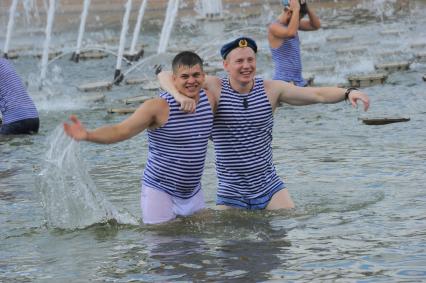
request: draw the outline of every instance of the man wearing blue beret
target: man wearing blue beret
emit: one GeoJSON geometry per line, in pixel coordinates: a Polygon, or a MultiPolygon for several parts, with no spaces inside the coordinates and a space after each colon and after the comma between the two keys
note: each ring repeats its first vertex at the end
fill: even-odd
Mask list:
{"type": "MultiPolygon", "coordinates": [[[[221,55],[223,59],[223,65],[228,74],[227,78],[221,78],[214,76],[207,76],[203,87],[214,96],[213,104],[214,120],[212,134],[216,157],[216,171],[218,179],[217,204],[219,208],[265,209],[270,210],[294,208],[294,204],[284,183],[277,174],[273,163],[272,150],[272,140],[273,114],[278,105],[283,102],[292,105],[306,105],[318,103],[337,103],[347,99],[355,108],[358,102],[363,102],[365,112],[369,106],[369,97],[362,92],[352,88],[346,89],[334,87],[300,87],[278,80],[264,80],[255,76],[257,45],[253,39],[246,37],[240,37],[224,45],[221,49],[221,55]]],[[[182,96],[173,85],[170,72],[160,72],[158,76],[161,86],[175,97],[184,111],[191,112],[195,111],[195,102],[182,96]]]]}
{"type": "Polygon", "coordinates": [[[281,0],[283,9],[275,22],[271,23],[268,28],[268,40],[274,64],[274,71],[273,80],[281,80],[292,83],[298,86],[307,86],[307,83],[302,76],[302,68],[300,44],[298,30],[307,31],[313,31],[320,28],[320,20],[312,9],[308,7],[307,3],[303,0],[303,2],[299,0],[281,0]],[[302,19],[306,14],[308,15],[308,19],[302,19]]]}

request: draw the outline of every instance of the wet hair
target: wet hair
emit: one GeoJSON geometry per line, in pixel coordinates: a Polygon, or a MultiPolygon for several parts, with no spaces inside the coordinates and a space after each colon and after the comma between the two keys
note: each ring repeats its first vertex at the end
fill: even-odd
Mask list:
{"type": "Polygon", "coordinates": [[[172,69],[174,74],[176,74],[179,68],[183,66],[188,67],[192,67],[196,65],[200,65],[202,71],[203,69],[203,60],[195,53],[191,51],[184,51],[179,53],[174,57],[174,58],[172,62],[172,69]]]}

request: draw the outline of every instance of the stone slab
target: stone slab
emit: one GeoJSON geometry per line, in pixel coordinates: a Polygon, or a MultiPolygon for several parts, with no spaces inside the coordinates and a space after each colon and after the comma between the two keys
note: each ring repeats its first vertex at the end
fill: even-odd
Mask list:
{"type": "Polygon", "coordinates": [[[371,74],[355,75],[349,76],[348,79],[349,82],[351,87],[366,87],[375,85],[382,84],[386,81],[387,78],[387,74],[383,73],[374,73],[376,74],[371,74]]]}
{"type": "Polygon", "coordinates": [[[411,63],[407,61],[403,61],[399,62],[393,62],[389,63],[377,64],[375,65],[375,69],[379,70],[383,70],[389,72],[404,70],[408,70],[410,66],[411,63]]]}
{"type": "Polygon", "coordinates": [[[137,108],[111,108],[107,109],[108,114],[109,113],[122,114],[128,114],[133,113],[135,112],[137,108]]]}
{"type": "Polygon", "coordinates": [[[384,125],[394,123],[402,122],[406,122],[410,121],[410,118],[405,118],[399,117],[395,118],[391,118],[385,117],[387,118],[360,118],[364,124],[369,125],[384,125]]]}
{"type": "Polygon", "coordinates": [[[112,82],[106,81],[102,81],[100,82],[93,82],[84,84],[77,87],[79,91],[87,92],[96,91],[110,90],[112,87],[112,82]]]}
{"type": "Polygon", "coordinates": [[[149,99],[153,98],[152,97],[143,95],[140,96],[132,97],[121,100],[123,101],[123,103],[127,104],[138,103],[142,103],[149,99]]]}

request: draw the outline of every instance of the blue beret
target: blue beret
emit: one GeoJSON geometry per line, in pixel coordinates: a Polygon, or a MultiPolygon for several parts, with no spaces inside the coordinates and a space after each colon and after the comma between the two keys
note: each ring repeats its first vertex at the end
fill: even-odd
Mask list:
{"type": "Polygon", "coordinates": [[[240,47],[250,47],[256,54],[257,52],[257,46],[256,42],[252,39],[247,37],[240,37],[230,42],[223,45],[220,51],[222,58],[225,59],[230,52],[234,49],[240,47]]]}

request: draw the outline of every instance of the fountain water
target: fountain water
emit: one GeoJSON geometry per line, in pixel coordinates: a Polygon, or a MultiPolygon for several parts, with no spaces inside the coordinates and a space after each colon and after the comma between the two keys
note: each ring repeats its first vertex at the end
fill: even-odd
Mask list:
{"type": "Polygon", "coordinates": [[[166,14],[165,19],[161,33],[158,49],[157,53],[159,54],[165,52],[167,48],[168,43],[173,26],[178,10],[179,4],[179,0],[169,0],[166,14]]]}
{"type": "Polygon", "coordinates": [[[76,50],[73,54],[71,58],[74,62],[78,62],[80,58],[80,51],[83,37],[85,29],[86,21],[91,0],[84,0],[84,4],[83,9],[81,16],[80,25],[78,35],[76,50]]]}
{"type": "Polygon", "coordinates": [[[214,18],[222,16],[223,10],[222,4],[222,0],[202,0],[201,4],[202,6],[202,13],[205,18],[214,18]]]}
{"type": "Polygon", "coordinates": [[[6,39],[3,52],[4,52],[4,57],[7,58],[8,58],[8,54],[10,41],[11,36],[13,27],[14,25],[14,19],[17,6],[18,0],[13,0],[13,1],[10,7],[9,14],[9,19],[7,27],[6,39]]]}
{"type": "Polygon", "coordinates": [[[114,84],[118,84],[122,81],[124,77],[121,71],[122,60],[124,52],[125,42],[128,28],[128,24],[131,10],[132,2],[132,0],[128,0],[126,5],[125,8],[125,12],[124,17],[122,23],[122,29],[120,34],[120,38],[118,54],[117,58],[116,67],[114,75],[114,84]]]}
{"type": "Polygon", "coordinates": [[[143,56],[143,48],[140,52],[136,52],[136,47],[141,26],[146,7],[147,3],[147,0],[142,0],[139,11],[133,34],[133,36],[129,53],[129,58],[127,58],[131,61],[136,61],[141,57],[143,56]]]}
{"type": "Polygon", "coordinates": [[[51,37],[53,23],[54,21],[56,2],[55,0],[50,0],[49,3],[48,13],[47,24],[45,32],[46,36],[45,40],[44,45],[41,63],[40,87],[41,88],[42,88],[46,78],[47,69],[49,56],[49,49],[51,37]]]}

